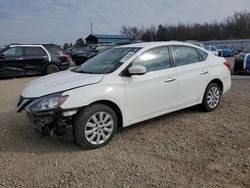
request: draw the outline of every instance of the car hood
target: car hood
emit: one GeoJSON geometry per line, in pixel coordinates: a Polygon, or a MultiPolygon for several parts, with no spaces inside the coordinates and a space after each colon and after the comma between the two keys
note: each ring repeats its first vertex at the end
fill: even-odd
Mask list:
{"type": "Polygon", "coordinates": [[[95,84],[101,81],[104,75],[98,74],[90,74],[78,73],[71,71],[62,71],[64,72],[57,73],[42,77],[31,82],[27,84],[23,91],[22,90],[21,95],[25,98],[35,98],[43,96],[50,94],[59,92],[67,90],[78,87],[95,84]]]}

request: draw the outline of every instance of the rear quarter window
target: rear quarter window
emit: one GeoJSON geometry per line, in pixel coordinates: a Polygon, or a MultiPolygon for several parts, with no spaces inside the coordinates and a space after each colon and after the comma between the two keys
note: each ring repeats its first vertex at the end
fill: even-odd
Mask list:
{"type": "Polygon", "coordinates": [[[201,61],[205,61],[207,59],[208,55],[209,54],[202,50],[198,49],[197,49],[198,53],[199,53],[200,59],[201,61]]]}

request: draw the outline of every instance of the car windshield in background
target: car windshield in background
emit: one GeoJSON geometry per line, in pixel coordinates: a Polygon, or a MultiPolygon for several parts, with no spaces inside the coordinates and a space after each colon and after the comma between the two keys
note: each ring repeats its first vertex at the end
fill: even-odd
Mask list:
{"type": "Polygon", "coordinates": [[[110,73],[114,71],[119,67],[129,58],[137,52],[141,48],[129,48],[123,47],[125,48],[114,48],[106,51],[100,54],[89,60],[83,64],[79,67],[73,70],[75,72],[81,73],[96,74],[106,74],[110,73]]]}
{"type": "Polygon", "coordinates": [[[242,51],[245,53],[250,53],[250,45],[246,46],[246,48],[242,51]]]}

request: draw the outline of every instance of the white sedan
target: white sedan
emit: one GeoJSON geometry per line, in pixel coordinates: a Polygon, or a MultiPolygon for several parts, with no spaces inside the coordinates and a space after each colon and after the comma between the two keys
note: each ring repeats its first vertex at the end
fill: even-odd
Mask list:
{"type": "Polygon", "coordinates": [[[195,105],[200,104],[205,111],[214,111],[220,103],[221,95],[228,91],[231,85],[230,66],[228,62],[223,58],[214,55],[197,46],[181,42],[152,42],[150,43],[140,43],[127,45],[114,48],[104,52],[89,60],[76,69],[53,74],[38,79],[28,84],[21,93],[17,102],[17,111],[26,110],[29,118],[33,123],[36,129],[41,131],[44,134],[54,134],[61,135],[72,131],[76,141],[81,147],[93,149],[103,146],[111,140],[115,133],[118,127],[124,127],[152,118],[195,105]]]}

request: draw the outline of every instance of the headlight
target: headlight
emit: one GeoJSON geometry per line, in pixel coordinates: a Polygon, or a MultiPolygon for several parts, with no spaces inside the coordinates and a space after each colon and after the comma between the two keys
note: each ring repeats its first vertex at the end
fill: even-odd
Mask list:
{"type": "Polygon", "coordinates": [[[61,93],[57,93],[59,94],[54,94],[43,97],[38,99],[33,102],[27,107],[28,109],[28,110],[36,112],[50,110],[55,109],[59,107],[67,100],[68,96],[61,96],[61,93]]]}

